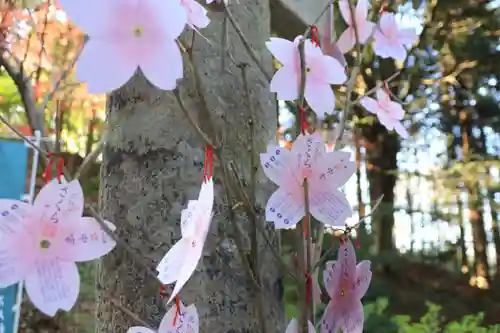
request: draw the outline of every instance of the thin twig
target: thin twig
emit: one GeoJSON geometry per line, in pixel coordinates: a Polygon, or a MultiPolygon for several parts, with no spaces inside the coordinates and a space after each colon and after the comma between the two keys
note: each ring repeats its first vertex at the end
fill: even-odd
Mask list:
{"type": "Polygon", "coordinates": [[[89,154],[85,157],[82,163],[78,169],[75,174],[75,179],[79,179],[89,170],[91,165],[97,160],[97,158],[102,151],[104,146],[105,137],[105,133],[98,143],[95,149],[89,154]]]}
{"type": "Polygon", "coordinates": [[[157,331],[151,327],[147,322],[139,318],[139,316],[127,308],[123,305],[116,299],[113,297],[109,295],[107,295],[107,299],[109,299],[114,306],[115,306],[125,314],[142,326],[154,331],[157,331]]]}

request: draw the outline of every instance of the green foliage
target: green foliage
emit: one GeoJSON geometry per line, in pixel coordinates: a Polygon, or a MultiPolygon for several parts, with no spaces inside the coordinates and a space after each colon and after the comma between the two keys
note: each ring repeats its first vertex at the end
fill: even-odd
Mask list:
{"type": "Polygon", "coordinates": [[[446,323],[445,319],[441,314],[441,306],[428,302],[427,305],[428,312],[417,321],[412,321],[411,316],[407,315],[398,315],[392,316],[385,314],[389,304],[388,298],[378,298],[375,302],[364,305],[365,317],[365,325],[364,332],[369,333],[376,333],[380,332],[391,333],[488,333],[495,333],[500,332],[500,325],[495,325],[487,327],[481,326],[484,316],[483,312],[473,315],[466,315],[461,320],[446,323]]]}

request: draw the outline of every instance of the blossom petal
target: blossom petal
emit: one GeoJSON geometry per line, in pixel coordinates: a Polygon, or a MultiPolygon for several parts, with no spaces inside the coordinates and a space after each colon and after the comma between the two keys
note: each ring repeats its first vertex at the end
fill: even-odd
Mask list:
{"type": "Polygon", "coordinates": [[[280,187],[272,194],[268,200],[266,207],[266,220],[274,223],[275,229],[289,228],[297,224],[304,215],[305,211],[302,189],[297,185],[292,185],[290,190],[280,187]]]}
{"type": "Polygon", "coordinates": [[[394,126],[394,129],[402,138],[407,139],[409,137],[409,133],[408,132],[400,122],[396,122],[394,126]]]}
{"type": "Polygon", "coordinates": [[[350,304],[348,304],[348,308],[344,310],[342,314],[339,318],[339,323],[343,333],[362,333],[364,324],[364,316],[363,307],[360,301],[352,299],[350,299],[350,304]]]}
{"type": "MultiPolygon", "coordinates": [[[[161,25],[166,36],[172,40],[178,38],[184,29],[187,22],[187,14],[185,8],[181,5],[180,1],[149,0],[146,0],[147,5],[148,5],[156,16],[155,23],[159,24],[161,25]]],[[[142,3],[145,0],[141,0],[142,3]]]]}
{"type": "Polygon", "coordinates": [[[96,94],[108,93],[119,88],[129,81],[136,70],[138,66],[138,60],[131,56],[124,56],[117,45],[112,41],[101,39],[90,39],[85,45],[76,65],[76,77],[78,81],[87,82],[87,90],[89,93],[96,94]]]}
{"type": "Polygon", "coordinates": [[[326,154],[325,142],[319,133],[316,132],[311,135],[299,135],[293,144],[291,151],[291,153],[297,157],[292,166],[298,165],[298,168],[292,167],[295,170],[296,178],[300,181],[297,183],[302,184],[303,179],[310,176],[313,171],[316,164],[316,160],[322,155],[326,154]]]}
{"type": "Polygon", "coordinates": [[[130,327],[127,331],[127,333],[158,333],[145,327],[140,327],[134,326],[136,327],[130,327]]]}
{"type": "Polygon", "coordinates": [[[174,244],[161,260],[156,269],[159,272],[158,277],[160,281],[164,284],[170,284],[177,281],[178,276],[184,262],[187,251],[189,247],[189,239],[185,238],[181,238],[178,242],[174,244]]]}
{"type": "Polygon", "coordinates": [[[409,47],[410,46],[418,40],[418,36],[415,29],[413,28],[404,28],[398,30],[398,38],[402,44],[409,47]]]}
{"type": "Polygon", "coordinates": [[[354,161],[350,161],[350,153],[342,151],[334,151],[320,156],[315,164],[314,170],[311,176],[311,186],[318,187],[327,182],[329,187],[338,188],[344,185],[349,180],[356,170],[356,164],[354,161]]]}
{"type": "Polygon", "coordinates": [[[310,199],[310,212],[317,220],[327,225],[334,227],[339,227],[344,226],[344,223],[347,218],[352,216],[352,209],[348,201],[343,193],[336,189],[329,188],[327,183],[320,185],[310,186],[310,191],[309,195],[310,199]]]}
{"type": "Polygon", "coordinates": [[[337,45],[340,51],[344,54],[348,52],[354,47],[355,43],[355,38],[354,29],[350,26],[342,33],[337,41],[337,45]]]}
{"type": "Polygon", "coordinates": [[[355,286],[354,291],[355,298],[360,299],[365,295],[369,287],[371,280],[372,276],[371,267],[371,262],[368,260],[364,260],[357,264],[356,271],[356,282],[355,286]]]}
{"type": "Polygon", "coordinates": [[[194,232],[194,227],[193,223],[192,223],[196,208],[198,200],[189,200],[187,207],[181,211],[181,233],[182,237],[186,237],[194,232]]]}
{"type": "Polygon", "coordinates": [[[0,246],[0,288],[4,288],[24,280],[29,272],[32,268],[32,265],[35,259],[33,258],[34,254],[33,251],[28,250],[29,245],[18,241],[11,241],[7,242],[3,240],[0,246]],[[19,244],[22,244],[23,249],[19,249],[19,244]]]}
{"type": "Polygon", "coordinates": [[[376,30],[374,34],[374,41],[373,45],[374,53],[380,57],[382,58],[386,58],[391,57],[392,49],[393,45],[389,39],[385,36],[378,30],[376,30]]]}
{"type": "Polygon", "coordinates": [[[378,102],[383,105],[387,104],[391,101],[390,98],[389,94],[387,93],[385,89],[379,88],[376,90],[376,94],[378,102]]]}
{"type": "Polygon", "coordinates": [[[311,67],[311,71],[309,74],[322,81],[329,84],[343,84],[347,79],[344,67],[335,59],[329,56],[321,56],[316,58],[311,67]]]}
{"type": "Polygon", "coordinates": [[[298,57],[298,50],[295,44],[288,40],[282,38],[272,37],[265,43],[267,47],[274,57],[284,66],[294,66],[295,62],[298,57]]]}
{"type": "Polygon", "coordinates": [[[404,61],[405,60],[407,56],[407,52],[405,46],[401,44],[397,45],[395,45],[391,48],[390,55],[393,59],[400,61],[404,61]]]}
{"type": "Polygon", "coordinates": [[[192,304],[187,307],[185,307],[181,300],[179,309],[177,309],[177,305],[173,305],[167,312],[160,323],[158,333],[182,332],[186,332],[199,333],[199,320],[197,310],[194,304],[192,304]],[[176,319],[177,310],[178,311],[178,315],[176,319]]]}
{"type": "Polygon", "coordinates": [[[25,227],[27,223],[35,220],[31,219],[26,219],[32,211],[32,205],[23,202],[18,200],[0,199],[0,245],[4,237],[8,237],[20,231],[25,227]]]}
{"type": "Polygon", "coordinates": [[[365,20],[361,22],[363,23],[358,24],[358,33],[359,43],[361,44],[365,44],[368,40],[376,26],[375,23],[368,21],[365,20]]]}
{"type": "Polygon", "coordinates": [[[278,99],[288,101],[292,101],[298,98],[299,94],[299,73],[296,72],[292,66],[286,66],[279,69],[274,75],[270,83],[270,92],[276,92],[278,99]]]}
{"type": "Polygon", "coordinates": [[[352,24],[352,18],[353,14],[351,13],[349,4],[349,0],[339,0],[338,3],[340,13],[347,25],[351,26],[352,24]]]}
{"type": "Polygon", "coordinates": [[[335,100],[334,93],[330,85],[326,83],[322,82],[318,80],[312,79],[308,76],[306,80],[305,93],[305,98],[308,104],[311,108],[317,115],[321,117],[325,114],[332,114],[334,110],[335,106],[335,100]]]}
{"type": "Polygon", "coordinates": [[[205,28],[211,22],[207,15],[208,11],[200,4],[196,1],[192,0],[185,0],[181,2],[185,8],[187,12],[188,16],[188,25],[195,26],[199,28],[205,28]]]}
{"type": "Polygon", "coordinates": [[[366,0],[358,0],[355,10],[356,21],[359,25],[359,22],[363,21],[367,21],[366,20],[368,13],[368,1],[366,0]]]}
{"type": "Polygon", "coordinates": [[[183,59],[179,48],[174,40],[166,40],[157,45],[154,52],[150,54],[147,58],[139,60],[139,67],[149,81],[157,87],[163,90],[172,90],[176,88],[177,84],[177,79],[182,78],[183,74],[183,59]]]}
{"type": "Polygon", "coordinates": [[[26,279],[25,285],[28,296],[32,302],[40,311],[49,316],[54,316],[59,309],[67,311],[71,310],[77,301],[80,285],[80,278],[76,264],[72,262],[64,262],[57,259],[42,259],[37,261],[33,271],[26,279]]]}
{"type": "Polygon", "coordinates": [[[266,153],[260,153],[260,160],[262,169],[267,177],[278,186],[284,186],[293,181],[298,182],[293,171],[293,170],[297,168],[296,161],[293,154],[293,150],[291,152],[284,148],[274,145],[269,145],[266,153]]]}
{"type": "Polygon", "coordinates": [[[341,275],[341,271],[336,261],[329,261],[325,263],[325,268],[323,272],[323,279],[325,288],[328,294],[331,298],[335,298],[335,294],[338,289],[338,285],[340,281],[341,275]]]}
{"type": "Polygon", "coordinates": [[[184,261],[181,268],[178,273],[176,283],[173,290],[167,303],[170,303],[177,295],[190,278],[196,269],[200,260],[202,256],[204,246],[208,230],[207,230],[196,237],[188,238],[188,246],[185,247],[186,251],[183,253],[183,257],[184,261]]]}
{"type": "Polygon", "coordinates": [[[87,34],[91,36],[101,35],[106,32],[108,26],[108,22],[113,19],[113,14],[116,7],[120,5],[118,0],[109,0],[105,1],[97,0],[76,1],[72,0],[58,0],[58,2],[66,13],[70,21],[87,34]]]}
{"type": "MultiPolygon", "coordinates": [[[[97,259],[109,253],[116,246],[116,242],[103,230],[96,219],[89,217],[84,217],[76,221],[63,227],[64,232],[60,232],[60,237],[58,257],[64,261],[83,262],[97,259]]],[[[111,230],[117,229],[110,221],[104,221],[111,230]]]]}
{"type": "Polygon", "coordinates": [[[348,238],[340,245],[338,253],[338,263],[340,264],[340,268],[342,272],[342,279],[348,282],[355,281],[356,275],[356,254],[352,243],[348,238]]]}
{"type": "Polygon", "coordinates": [[[400,104],[396,102],[390,101],[387,106],[386,110],[388,111],[392,118],[396,119],[397,120],[402,120],[404,117],[405,112],[403,108],[400,104]]]}
{"type": "Polygon", "coordinates": [[[379,112],[379,108],[377,100],[374,99],[369,97],[362,97],[360,100],[360,104],[369,112],[373,114],[377,114],[379,112]]]}
{"type": "Polygon", "coordinates": [[[80,183],[76,180],[66,183],[64,182],[60,184],[56,179],[54,179],[43,187],[34,201],[33,208],[33,213],[39,218],[51,224],[66,224],[75,223],[82,217],[84,206],[84,198],[82,189],[80,183]]]}
{"type": "Polygon", "coordinates": [[[289,323],[286,329],[285,333],[298,333],[299,329],[298,322],[296,319],[297,318],[292,318],[289,323]]]}
{"type": "Polygon", "coordinates": [[[340,323],[339,316],[333,304],[334,303],[330,301],[322,317],[321,322],[321,332],[329,332],[327,333],[334,332],[338,332],[340,328],[340,323]]]}

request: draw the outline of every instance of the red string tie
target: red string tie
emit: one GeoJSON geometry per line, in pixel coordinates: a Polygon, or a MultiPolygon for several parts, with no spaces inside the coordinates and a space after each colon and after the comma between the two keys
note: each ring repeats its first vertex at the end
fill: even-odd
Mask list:
{"type": "Polygon", "coordinates": [[[313,25],[311,27],[311,40],[313,44],[315,44],[316,47],[319,47],[319,32],[317,26],[313,25]]]}
{"type": "Polygon", "coordinates": [[[213,174],[213,149],[211,145],[207,145],[205,149],[205,159],[203,171],[203,178],[205,183],[211,179],[213,174]]]}
{"type": "Polygon", "coordinates": [[[53,163],[57,161],[57,166],[56,177],[59,183],[63,182],[62,181],[62,179],[64,164],[64,159],[61,157],[55,156],[52,152],[48,152],[48,157],[49,161],[45,170],[43,173],[43,177],[44,177],[46,183],[49,183],[52,179],[51,175],[51,171],[53,163]]]}
{"type": "Polygon", "coordinates": [[[299,105],[300,115],[301,127],[301,131],[302,135],[305,135],[305,130],[307,127],[306,113],[304,108],[300,106],[299,105]]]}

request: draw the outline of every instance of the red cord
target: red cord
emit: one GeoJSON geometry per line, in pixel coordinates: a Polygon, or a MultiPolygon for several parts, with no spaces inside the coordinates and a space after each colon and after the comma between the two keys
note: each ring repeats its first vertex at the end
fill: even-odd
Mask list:
{"type": "Polygon", "coordinates": [[[55,157],[53,153],[49,152],[47,156],[49,160],[47,166],[42,175],[43,175],[45,182],[48,183],[52,180],[51,173],[52,166],[54,162],[54,160],[57,160],[57,170],[56,177],[60,184],[62,181],[63,172],[64,164],[64,159],[61,157],[55,157]]]}
{"type": "Polygon", "coordinates": [[[213,174],[213,150],[212,146],[208,145],[207,145],[205,149],[205,159],[203,171],[203,178],[205,183],[211,179],[213,174]]]}
{"type": "Polygon", "coordinates": [[[305,130],[307,126],[306,113],[304,108],[300,106],[299,107],[300,113],[301,127],[301,131],[302,135],[305,135],[305,130]]]}
{"type": "Polygon", "coordinates": [[[181,297],[177,296],[175,298],[175,303],[176,309],[172,325],[175,326],[178,317],[181,313],[180,312],[180,298],[181,297]]]}
{"type": "Polygon", "coordinates": [[[319,34],[317,26],[313,25],[311,27],[311,39],[312,43],[316,45],[316,47],[319,47],[319,34]]]}

